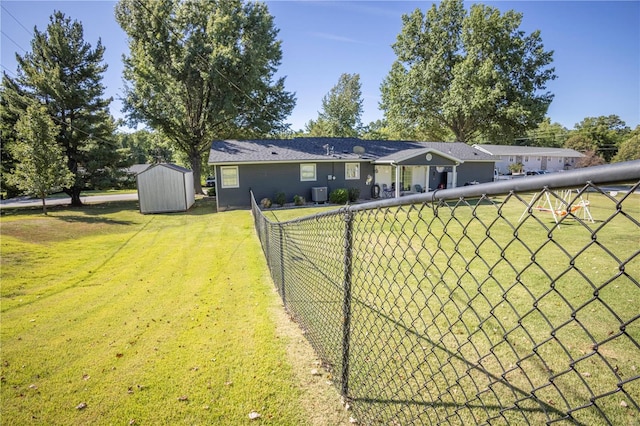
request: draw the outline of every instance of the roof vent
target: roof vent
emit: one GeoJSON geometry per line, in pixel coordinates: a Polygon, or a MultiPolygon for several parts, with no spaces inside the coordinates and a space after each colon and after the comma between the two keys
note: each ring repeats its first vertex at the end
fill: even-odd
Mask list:
{"type": "Polygon", "coordinates": [[[365,153],[365,148],[361,146],[357,145],[353,147],[353,153],[358,154],[356,155],[361,155],[365,153]]]}
{"type": "Polygon", "coordinates": [[[278,153],[274,151],[272,151],[271,154],[273,155],[277,155],[278,153]]]}

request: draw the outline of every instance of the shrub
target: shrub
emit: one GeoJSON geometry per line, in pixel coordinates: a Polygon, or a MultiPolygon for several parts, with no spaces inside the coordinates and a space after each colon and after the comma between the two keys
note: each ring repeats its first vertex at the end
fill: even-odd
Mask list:
{"type": "Polygon", "coordinates": [[[268,198],[264,197],[260,202],[261,206],[266,209],[266,208],[270,208],[272,204],[272,201],[268,198]]]}
{"type": "Polygon", "coordinates": [[[334,204],[345,204],[347,201],[349,196],[348,193],[347,189],[343,188],[340,188],[336,189],[330,193],[329,198],[330,202],[334,204]]]}
{"type": "Polygon", "coordinates": [[[360,192],[359,188],[350,187],[352,188],[348,188],[348,198],[349,202],[356,202],[359,198],[360,192]]]}
{"type": "Polygon", "coordinates": [[[285,205],[286,201],[286,196],[284,192],[277,192],[275,195],[274,199],[275,203],[279,205],[281,207],[285,205]]]}
{"type": "Polygon", "coordinates": [[[293,200],[295,205],[298,206],[304,205],[306,202],[305,198],[299,195],[294,195],[293,200]]]}

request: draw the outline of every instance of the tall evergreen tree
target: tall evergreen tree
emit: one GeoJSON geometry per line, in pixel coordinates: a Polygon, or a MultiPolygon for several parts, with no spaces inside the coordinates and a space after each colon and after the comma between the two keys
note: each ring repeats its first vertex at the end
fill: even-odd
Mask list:
{"type": "Polygon", "coordinates": [[[282,121],[291,113],[295,103],[295,97],[284,89],[284,78],[272,81],[281,60],[282,54],[273,20],[265,5],[257,2],[244,3],[239,0],[182,1],[174,0],[120,0],[116,7],[116,19],[129,37],[129,56],[125,58],[125,78],[129,84],[126,89],[125,106],[131,120],[144,123],[170,139],[176,148],[188,156],[194,175],[194,185],[197,193],[202,193],[201,174],[203,154],[207,152],[213,140],[234,137],[256,137],[279,132],[286,128],[282,121]]]}
{"type": "Polygon", "coordinates": [[[10,104],[9,109],[26,111],[27,104],[34,102],[46,105],[49,116],[61,129],[56,139],[67,159],[67,166],[74,176],[74,183],[63,190],[71,197],[72,206],[81,206],[80,191],[89,185],[99,185],[111,180],[117,169],[118,158],[113,139],[115,124],[108,111],[111,99],[104,99],[104,87],[100,81],[108,65],[102,64],[104,49],[99,38],[94,50],[83,38],[83,26],[77,21],[73,21],[57,10],[52,16],[45,32],[34,29],[34,37],[31,43],[31,51],[22,56],[15,54],[18,64],[17,77],[13,80],[5,74],[3,81],[3,93],[10,104]]]}

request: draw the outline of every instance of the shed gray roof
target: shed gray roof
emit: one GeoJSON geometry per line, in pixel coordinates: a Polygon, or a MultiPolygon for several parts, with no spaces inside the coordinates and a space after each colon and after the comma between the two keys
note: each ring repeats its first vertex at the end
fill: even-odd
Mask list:
{"type": "Polygon", "coordinates": [[[432,149],[452,157],[465,161],[493,161],[493,157],[464,143],[456,142],[425,142],[403,141],[365,140],[354,138],[296,138],[292,139],[228,140],[217,140],[212,143],[208,164],[254,163],[261,162],[338,161],[360,160],[371,161],[396,154],[402,151],[432,149]],[[353,152],[356,146],[364,148],[364,153],[360,154],[353,152]]]}
{"type": "Polygon", "coordinates": [[[150,170],[156,167],[165,167],[179,172],[184,174],[186,173],[190,173],[193,171],[191,170],[175,164],[169,163],[159,163],[157,164],[151,165],[144,170],[137,174],[142,174],[149,170],[150,170]]]}
{"type": "Polygon", "coordinates": [[[502,145],[480,144],[476,144],[473,146],[483,151],[493,155],[504,156],[537,156],[560,157],[583,157],[583,154],[575,150],[564,148],[541,147],[519,146],[502,145]]]}

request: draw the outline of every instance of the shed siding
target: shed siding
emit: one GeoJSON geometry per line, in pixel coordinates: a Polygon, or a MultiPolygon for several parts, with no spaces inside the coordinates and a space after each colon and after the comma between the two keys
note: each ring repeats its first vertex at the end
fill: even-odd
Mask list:
{"type": "Polygon", "coordinates": [[[193,183],[193,176],[192,172],[183,172],[170,167],[160,165],[156,165],[137,175],[138,197],[141,213],[155,213],[184,211],[193,205],[195,198],[193,183]]]}

